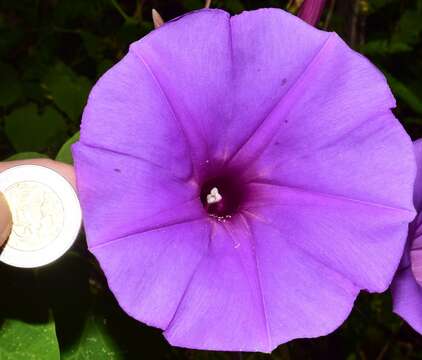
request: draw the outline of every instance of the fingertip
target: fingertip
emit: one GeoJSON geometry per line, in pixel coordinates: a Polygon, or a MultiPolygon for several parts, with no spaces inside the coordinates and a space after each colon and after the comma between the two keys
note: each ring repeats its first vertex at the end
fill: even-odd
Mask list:
{"type": "Polygon", "coordinates": [[[8,204],[6,199],[2,193],[0,191],[0,246],[2,246],[8,238],[10,234],[12,226],[12,215],[8,204]]]}

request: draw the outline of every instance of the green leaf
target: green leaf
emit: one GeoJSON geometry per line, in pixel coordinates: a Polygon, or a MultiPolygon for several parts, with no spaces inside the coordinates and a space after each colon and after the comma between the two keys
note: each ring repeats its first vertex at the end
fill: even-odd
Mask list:
{"type": "Polygon", "coordinates": [[[97,72],[98,76],[100,76],[102,75],[111,68],[114,64],[114,63],[112,60],[108,59],[104,59],[99,63],[97,65],[97,72]]]}
{"type": "Polygon", "coordinates": [[[412,50],[412,48],[404,42],[383,40],[374,40],[368,42],[361,47],[360,50],[367,55],[380,55],[393,54],[407,52],[412,50]]]}
{"type": "Polygon", "coordinates": [[[384,72],[387,78],[388,82],[392,89],[394,94],[404,102],[414,111],[419,114],[422,114],[422,100],[408,87],[403,83],[388,73],[384,72]]]}
{"type": "Polygon", "coordinates": [[[204,1],[202,0],[184,0],[183,3],[184,8],[188,10],[188,11],[192,10],[196,10],[204,6],[204,1]]]}
{"type": "Polygon", "coordinates": [[[105,47],[103,43],[103,39],[100,37],[90,32],[84,31],[83,30],[80,34],[81,37],[86,50],[88,55],[94,59],[98,60],[96,61],[101,61],[101,60],[103,56],[103,52],[105,47]]]}
{"type": "Polygon", "coordinates": [[[18,75],[15,69],[11,65],[4,63],[0,63],[0,107],[9,105],[15,102],[22,94],[22,90],[18,75]]]}
{"type": "Polygon", "coordinates": [[[369,9],[369,13],[373,13],[379,10],[393,2],[395,0],[370,0],[372,1],[368,1],[369,9]]]}
{"type": "Polygon", "coordinates": [[[22,153],[18,153],[11,156],[4,160],[7,161],[24,160],[29,159],[44,158],[48,158],[48,156],[47,155],[36,152],[20,152],[22,153]]]}
{"type": "Polygon", "coordinates": [[[398,22],[395,30],[392,37],[392,43],[404,43],[410,45],[409,47],[410,51],[412,49],[411,45],[417,44],[420,38],[422,31],[422,20],[421,22],[422,15],[422,11],[415,10],[413,9],[409,9],[403,13],[398,22]]]}
{"type": "Polygon", "coordinates": [[[20,152],[35,151],[40,151],[62,142],[65,136],[66,128],[66,124],[62,116],[54,108],[47,107],[43,113],[39,114],[36,105],[30,104],[14,111],[5,118],[5,133],[16,150],[20,152]]]}
{"type": "Polygon", "coordinates": [[[60,149],[56,157],[56,160],[70,164],[73,164],[73,160],[71,150],[71,145],[72,145],[79,140],[80,136],[80,132],[75,133],[71,138],[66,141],[60,149]]]}
{"type": "Polygon", "coordinates": [[[47,323],[26,323],[20,320],[14,319],[6,319],[0,327],[0,359],[5,360],[36,360],[40,359],[47,360],[60,359],[59,346],[56,336],[54,322],[50,321],[47,323]]]}
{"type": "Polygon", "coordinates": [[[226,5],[226,6],[229,11],[234,13],[238,13],[244,10],[244,6],[240,0],[227,0],[226,5]]]}
{"type": "Polygon", "coordinates": [[[416,125],[418,126],[422,126],[422,118],[410,117],[403,117],[405,118],[401,119],[403,123],[416,125]]]}
{"type": "Polygon", "coordinates": [[[380,55],[400,53],[413,51],[414,46],[420,41],[420,37],[422,33],[422,5],[416,9],[409,9],[403,12],[403,13],[395,25],[390,39],[382,39],[370,41],[363,45],[361,49],[365,54],[372,55],[376,54],[380,55]]]}
{"type": "Polygon", "coordinates": [[[79,360],[102,359],[107,359],[111,360],[116,359],[123,359],[123,355],[119,350],[118,346],[108,332],[106,328],[106,319],[92,315],[88,315],[86,320],[84,328],[78,341],[73,344],[73,345],[62,352],[61,360],[79,360]]]}
{"type": "Polygon", "coordinates": [[[44,84],[52,99],[59,109],[68,115],[71,120],[77,122],[79,119],[88,96],[91,86],[91,84],[88,78],[76,74],[68,67],[62,63],[57,63],[47,74],[44,80],[44,84]]]}

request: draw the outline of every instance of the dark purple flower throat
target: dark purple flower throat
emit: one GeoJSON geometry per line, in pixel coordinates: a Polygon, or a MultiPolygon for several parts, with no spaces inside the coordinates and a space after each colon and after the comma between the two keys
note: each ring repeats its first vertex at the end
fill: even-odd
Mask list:
{"type": "Polygon", "coordinates": [[[200,197],[203,206],[210,216],[215,217],[220,220],[228,219],[237,213],[245,200],[247,193],[247,187],[239,172],[238,172],[233,169],[223,168],[208,174],[202,182],[200,197]]]}

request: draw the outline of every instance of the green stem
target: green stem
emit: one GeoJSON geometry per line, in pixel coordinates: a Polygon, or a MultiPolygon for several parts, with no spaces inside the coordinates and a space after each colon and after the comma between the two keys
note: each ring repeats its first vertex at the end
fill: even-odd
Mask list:
{"type": "Polygon", "coordinates": [[[131,19],[131,17],[127,15],[121,7],[117,2],[116,0],[110,0],[111,2],[111,3],[120,14],[125,20],[126,21],[130,21],[131,19]]]}

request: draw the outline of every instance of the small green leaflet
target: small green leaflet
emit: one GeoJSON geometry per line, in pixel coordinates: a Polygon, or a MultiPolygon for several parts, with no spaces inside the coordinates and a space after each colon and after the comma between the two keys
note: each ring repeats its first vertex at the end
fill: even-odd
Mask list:
{"type": "Polygon", "coordinates": [[[15,319],[6,319],[0,327],[0,359],[3,360],[56,360],[60,359],[59,347],[55,331],[55,326],[52,320],[46,323],[28,323],[15,319]]]}
{"type": "Polygon", "coordinates": [[[87,316],[84,328],[81,334],[80,339],[73,344],[70,348],[62,350],[61,359],[66,360],[80,360],[103,359],[113,360],[116,359],[123,359],[123,355],[119,350],[117,345],[107,331],[106,326],[106,319],[102,317],[98,317],[92,314],[87,316]]]}
{"type": "Polygon", "coordinates": [[[56,160],[70,164],[73,164],[73,160],[71,150],[71,145],[72,145],[79,140],[80,134],[79,132],[75,133],[71,138],[66,141],[60,149],[56,157],[56,160]]]}

